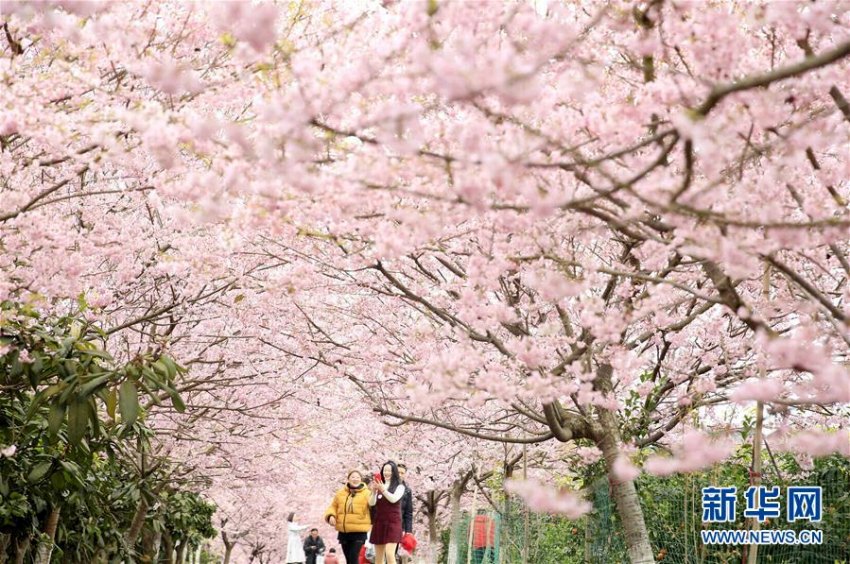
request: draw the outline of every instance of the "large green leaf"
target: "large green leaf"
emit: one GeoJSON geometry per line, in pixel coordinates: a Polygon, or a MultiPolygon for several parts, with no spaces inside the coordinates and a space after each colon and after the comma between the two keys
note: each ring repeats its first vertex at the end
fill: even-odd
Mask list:
{"type": "Polygon", "coordinates": [[[179,394],[176,390],[169,386],[166,389],[172,401],[173,407],[180,413],[185,412],[186,408],[185,404],[179,394]]]}
{"type": "Polygon", "coordinates": [[[98,415],[97,405],[94,397],[90,396],[86,402],[87,409],[88,413],[88,417],[91,423],[92,429],[92,433],[94,437],[99,437],[101,433],[100,423],[98,415]]]}
{"type": "Polygon", "coordinates": [[[35,483],[39,481],[44,478],[52,467],[52,462],[48,461],[44,461],[36,465],[31,471],[27,477],[27,481],[31,483],[35,483]]]}
{"type": "Polygon", "coordinates": [[[68,406],[68,438],[69,442],[75,445],[79,444],[86,433],[89,417],[89,411],[88,404],[80,399],[77,399],[68,406]]]}
{"type": "Polygon", "coordinates": [[[106,391],[105,396],[105,400],[107,412],[110,417],[114,420],[116,417],[116,411],[118,400],[118,395],[116,390],[113,386],[106,391]]]}
{"type": "Polygon", "coordinates": [[[155,370],[167,378],[169,377],[169,370],[167,365],[161,357],[160,359],[154,362],[153,366],[155,370]]]}
{"type": "Polygon", "coordinates": [[[65,416],[65,405],[58,403],[53,403],[50,407],[48,418],[48,429],[51,436],[54,437],[57,435],[65,416]]]}
{"type": "Polygon", "coordinates": [[[137,419],[139,410],[139,402],[138,391],[135,385],[132,381],[127,380],[121,384],[119,391],[119,407],[122,419],[127,426],[131,426],[137,419]]]}
{"type": "Polygon", "coordinates": [[[163,355],[160,359],[166,366],[168,369],[168,375],[170,380],[173,380],[176,376],[178,372],[178,367],[174,361],[167,355],[163,355]]]}
{"type": "Polygon", "coordinates": [[[95,377],[80,387],[80,392],[79,392],[82,397],[86,397],[95,391],[100,387],[106,383],[109,379],[111,375],[110,373],[104,373],[100,375],[95,377]]]}
{"type": "Polygon", "coordinates": [[[113,360],[113,357],[107,352],[92,346],[85,348],[85,354],[89,356],[111,361],[113,360]]]}

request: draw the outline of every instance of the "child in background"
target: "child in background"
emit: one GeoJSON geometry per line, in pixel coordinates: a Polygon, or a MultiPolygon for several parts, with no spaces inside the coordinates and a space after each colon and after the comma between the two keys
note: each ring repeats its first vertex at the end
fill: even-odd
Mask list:
{"type": "Polygon", "coordinates": [[[324,559],[324,564],[341,564],[337,556],[335,548],[330,548],[324,559]]]}

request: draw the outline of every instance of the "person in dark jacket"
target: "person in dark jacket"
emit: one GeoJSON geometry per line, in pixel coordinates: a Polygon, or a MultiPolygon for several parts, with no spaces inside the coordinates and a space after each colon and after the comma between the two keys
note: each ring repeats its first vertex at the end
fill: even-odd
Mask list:
{"type": "Polygon", "coordinates": [[[405,486],[405,493],[401,500],[402,518],[402,529],[404,533],[413,533],[413,493],[405,479],[407,468],[405,464],[401,463],[398,466],[399,476],[401,480],[401,484],[405,486]]]}
{"type": "MultiPolygon", "coordinates": [[[[405,493],[401,500],[402,522],[402,527],[403,533],[413,533],[413,493],[405,479],[407,468],[403,462],[398,465],[399,476],[401,480],[401,484],[405,486],[405,493]]],[[[401,564],[406,564],[408,557],[400,557],[401,564]]]]}
{"type": "Polygon", "coordinates": [[[306,564],[317,564],[317,556],[324,554],[325,548],[324,542],[318,534],[318,528],[314,528],[310,530],[310,535],[305,539],[303,547],[306,558],[306,564]]]}

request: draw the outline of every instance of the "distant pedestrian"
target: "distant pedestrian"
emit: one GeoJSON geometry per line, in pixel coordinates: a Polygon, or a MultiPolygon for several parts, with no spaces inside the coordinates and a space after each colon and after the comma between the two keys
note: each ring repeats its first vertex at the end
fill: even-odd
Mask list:
{"type": "Polygon", "coordinates": [[[287,518],[288,539],[287,546],[287,550],[285,562],[288,564],[305,564],[305,556],[300,533],[307,528],[306,524],[303,526],[296,523],[294,519],[296,513],[290,512],[287,518]]]}
{"type": "Polygon", "coordinates": [[[383,465],[379,474],[370,486],[372,493],[368,503],[376,508],[376,516],[370,536],[370,540],[375,546],[375,562],[383,564],[386,557],[386,564],[396,564],[395,552],[397,545],[401,540],[402,534],[402,517],[400,501],[405,493],[405,488],[401,483],[397,466],[394,461],[388,461],[383,465]]]}
{"type": "Polygon", "coordinates": [[[338,539],[347,564],[358,564],[360,548],[365,544],[367,535],[372,525],[369,508],[369,491],[363,481],[363,473],[353,470],[348,473],[347,482],[335,495],[330,505],[325,512],[325,520],[338,531],[338,539]]]}
{"type": "Polygon", "coordinates": [[[327,554],[326,553],[324,564],[341,564],[337,556],[335,548],[330,548],[327,554]]]}
{"type": "Polygon", "coordinates": [[[306,564],[317,564],[317,557],[323,555],[325,550],[325,545],[323,539],[319,536],[317,528],[313,528],[304,542],[303,547],[306,557],[306,564]]]}
{"type": "Polygon", "coordinates": [[[482,564],[486,562],[495,562],[495,523],[491,517],[487,515],[485,510],[479,509],[473,521],[473,564],[482,564]]]}

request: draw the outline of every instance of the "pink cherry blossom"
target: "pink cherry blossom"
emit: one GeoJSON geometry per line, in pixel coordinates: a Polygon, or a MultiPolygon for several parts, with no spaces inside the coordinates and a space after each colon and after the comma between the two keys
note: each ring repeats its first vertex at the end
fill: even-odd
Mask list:
{"type": "Polygon", "coordinates": [[[573,492],[554,489],[547,485],[534,480],[518,481],[514,480],[505,484],[506,490],[518,496],[534,511],[563,515],[570,519],[577,519],[592,509],[591,504],[573,492]]]}
{"type": "Polygon", "coordinates": [[[734,453],[736,444],[730,439],[713,437],[697,431],[687,431],[680,442],[674,443],[672,457],[657,455],[650,456],[642,466],[647,473],[664,476],[676,473],[691,473],[703,470],[723,461],[734,453]]]}
{"type": "Polygon", "coordinates": [[[612,474],[617,480],[624,481],[633,481],[640,473],[640,469],[633,464],[625,455],[619,455],[612,466],[612,474]]]}

